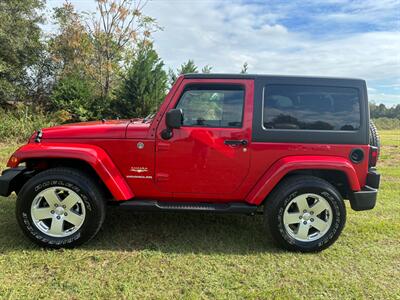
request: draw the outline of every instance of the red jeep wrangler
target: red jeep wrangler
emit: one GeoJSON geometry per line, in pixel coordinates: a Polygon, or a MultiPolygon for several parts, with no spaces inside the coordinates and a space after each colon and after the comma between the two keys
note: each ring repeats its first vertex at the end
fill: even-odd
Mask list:
{"type": "Polygon", "coordinates": [[[92,122],[66,125],[40,130],[31,137],[28,143],[17,150],[9,159],[8,168],[0,178],[0,195],[9,196],[14,190],[17,194],[16,215],[19,223],[26,235],[41,246],[58,247],[73,247],[89,240],[97,233],[103,223],[107,204],[147,211],[184,211],[256,214],[264,213],[267,226],[275,240],[286,249],[308,252],[325,249],[337,239],[345,224],[346,210],[343,199],[349,199],[353,210],[368,210],[375,206],[380,177],[375,170],[378,153],[378,139],[375,128],[370,124],[366,84],[364,80],[352,79],[250,75],[189,74],[179,78],[154,116],[143,119],[92,122]]]}

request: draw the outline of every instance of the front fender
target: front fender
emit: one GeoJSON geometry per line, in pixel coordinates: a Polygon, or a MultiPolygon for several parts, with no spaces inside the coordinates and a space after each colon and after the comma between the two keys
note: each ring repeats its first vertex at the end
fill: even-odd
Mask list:
{"type": "Polygon", "coordinates": [[[87,162],[95,171],[116,200],[125,200],[132,199],[134,195],[124,178],[107,153],[101,148],[93,145],[81,144],[42,143],[30,143],[23,146],[14,153],[10,159],[7,166],[13,168],[17,167],[22,162],[32,159],[46,158],[57,159],[74,159],[87,162]]]}
{"type": "Polygon", "coordinates": [[[312,169],[319,170],[335,170],[344,172],[346,174],[350,187],[354,191],[358,191],[361,189],[357,174],[354,168],[350,162],[344,158],[332,156],[289,156],[281,159],[274,163],[252,189],[246,198],[246,202],[251,204],[260,205],[272,190],[281,180],[284,176],[293,171],[300,170],[308,170],[312,169]]]}

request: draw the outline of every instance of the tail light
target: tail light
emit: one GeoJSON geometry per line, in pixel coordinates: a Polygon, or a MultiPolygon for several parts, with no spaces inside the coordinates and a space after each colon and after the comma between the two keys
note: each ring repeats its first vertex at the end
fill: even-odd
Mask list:
{"type": "Polygon", "coordinates": [[[370,167],[375,167],[377,163],[378,159],[378,148],[374,146],[370,146],[369,164],[370,167]]]}

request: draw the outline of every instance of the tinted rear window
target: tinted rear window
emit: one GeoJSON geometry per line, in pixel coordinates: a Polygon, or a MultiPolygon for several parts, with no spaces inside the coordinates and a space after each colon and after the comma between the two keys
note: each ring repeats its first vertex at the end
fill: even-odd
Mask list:
{"type": "Polygon", "coordinates": [[[329,130],[352,131],[360,129],[360,98],[358,89],[345,87],[310,86],[304,85],[267,85],[264,90],[263,125],[265,129],[315,130],[329,130]]]}

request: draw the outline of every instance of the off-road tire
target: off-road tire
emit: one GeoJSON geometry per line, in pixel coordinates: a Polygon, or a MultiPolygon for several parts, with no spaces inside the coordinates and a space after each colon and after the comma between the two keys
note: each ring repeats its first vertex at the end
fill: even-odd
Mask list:
{"type": "Polygon", "coordinates": [[[380,139],[377,128],[374,123],[374,122],[370,120],[369,125],[369,144],[378,148],[378,156],[380,152],[380,139]]]}
{"type": "Polygon", "coordinates": [[[24,184],[18,196],[16,206],[16,216],[19,224],[23,231],[27,236],[41,247],[56,248],[72,248],[90,240],[95,236],[101,227],[105,217],[105,201],[104,194],[98,184],[90,177],[84,173],[78,170],[70,168],[59,167],[44,171],[36,175],[24,184]],[[31,211],[32,203],[36,197],[40,192],[53,187],[65,187],[70,189],[76,193],[83,201],[85,209],[85,217],[80,229],[68,237],[53,237],[46,234],[39,230],[32,219],[31,211]]]}
{"type": "Polygon", "coordinates": [[[264,215],[266,219],[266,226],[274,240],[282,247],[290,251],[313,252],[322,251],[331,245],[337,240],[345,225],[346,219],[346,209],[342,197],[335,187],[323,179],[311,176],[296,175],[287,178],[279,184],[265,200],[264,210],[264,215]],[[298,241],[289,234],[285,228],[283,217],[286,207],[294,198],[305,193],[311,193],[322,196],[330,205],[332,213],[332,222],[326,233],[318,239],[313,241],[298,241]]]}

